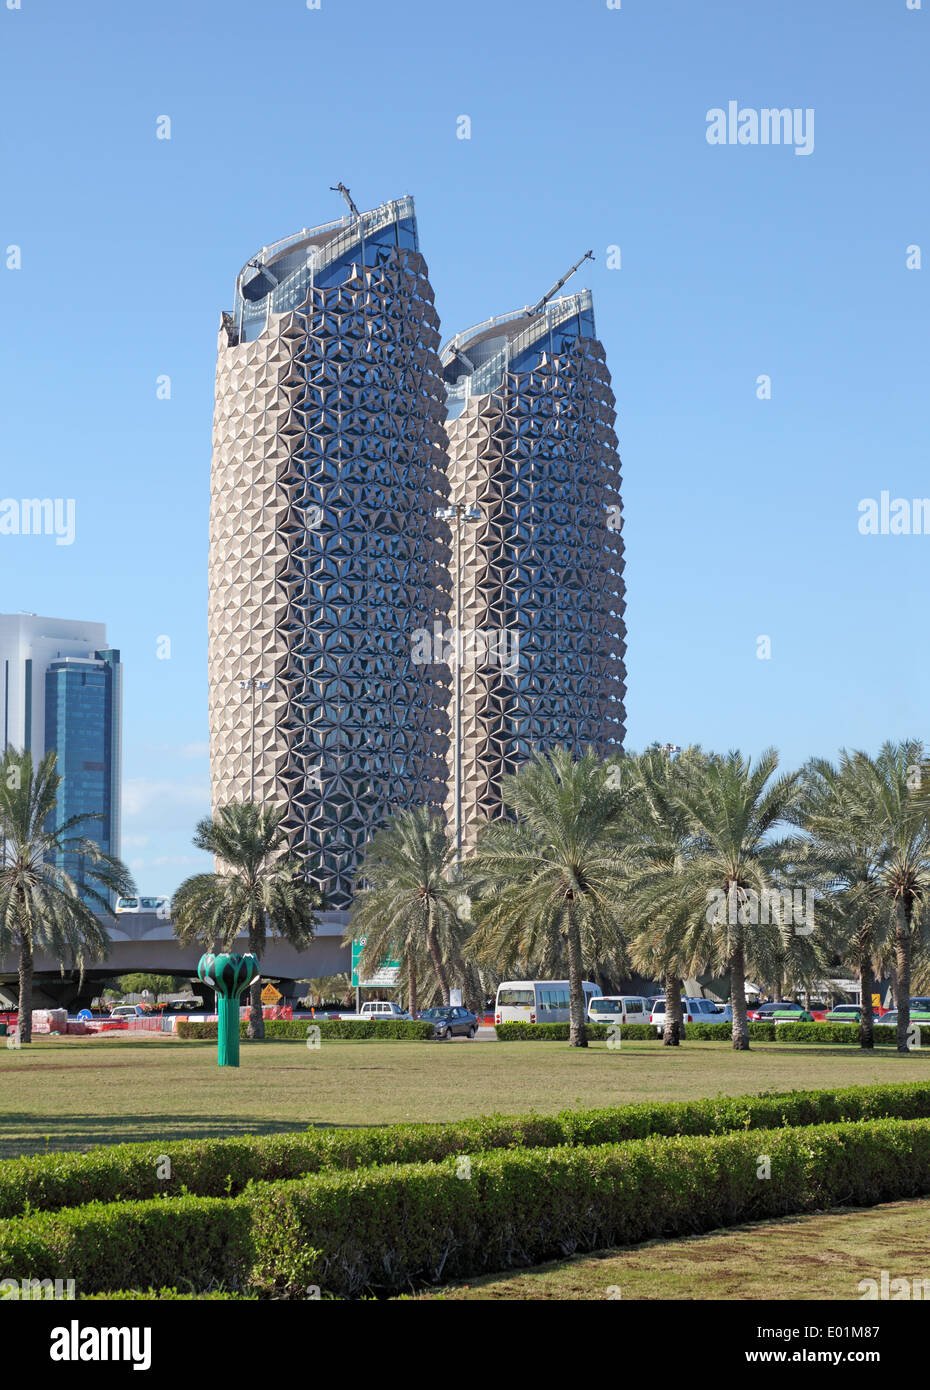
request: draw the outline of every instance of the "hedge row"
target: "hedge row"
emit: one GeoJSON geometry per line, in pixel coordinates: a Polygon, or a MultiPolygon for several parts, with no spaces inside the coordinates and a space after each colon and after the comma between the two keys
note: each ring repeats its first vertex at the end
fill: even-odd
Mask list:
{"type": "Polygon", "coordinates": [[[248,1288],[267,1296],[306,1297],[309,1287],[342,1297],[401,1291],[420,1284],[480,1275],[586,1251],[659,1237],[678,1236],[747,1221],[844,1205],[866,1206],[930,1192],[930,1120],[878,1121],[705,1137],[652,1138],[591,1148],[556,1148],[475,1155],[464,1173],[460,1159],[319,1175],[302,1181],[254,1185],[237,1199],[188,1198],[86,1207],[14,1218],[0,1226],[0,1266],[13,1278],[73,1278],[80,1293],[168,1285],[231,1291],[248,1288]],[[763,1156],[768,1160],[769,1176],[759,1172],[763,1156]]]}
{"type": "MultiPolygon", "coordinates": [[[[332,1020],[322,1020],[317,1023],[311,1020],[266,1020],[265,1035],[268,1039],[298,1040],[306,1043],[310,1025],[319,1028],[321,1038],[401,1040],[428,1040],[434,1036],[431,1023],[418,1021],[332,1020]]],[[[177,1036],[183,1039],[216,1042],[218,1023],[179,1020],[177,1024],[177,1036]]],[[[248,1021],[244,1020],[240,1022],[240,1038],[247,1038],[248,1021]]]]}
{"type": "Polygon", "coordinates": [[[437,1162],[449,1156],[515,1148],[586,1147],[661,1135],[710,1135],[734,1131],[881,1118],[930,1118],[930,1083],[901,1083],[738,1097],[719,1097],[683,1102],[645,1102],[616,1107],[562,1112],[556,1115],[489,1116],[442,1124],[411,1124],[246,1136],[224,1139],[164,1141],[96,1147],[85,1153],[63,1152],[6,1160],[0,1163],[0,1218],[20,1215],[28,1209],[50,1211],[92,1201],[138,1200],[187,1192],[206,1197],[234,1196],[251,1181],[295,1179],[325,1171],[353,1170],[386,1163],[437,1162]]]}
{"type": "MultiPolygon", "coordinates": [[[[570,1026],[568,1022],[534,1024],[517,1022],[494,1025],[497,1036],[500,1041],[565,1041],[569,1039],[570,1026]]],[[[732,1040],[732,1024],[725,1023],[710,1024],[688,1024],[683,1031],[687,1040],[732,1040]]],[[[620,1028],[620,1040],[662,1042],[662,1035],[653,1024],[622,1024],[620,1028]]],[[[775,1036],[775,1024],[750,1022],[748,1026],[750,1039],[758,1041],[772,1041],[775,1036]]],[[[586,1027],[588,1040],[601,1041],[608,1038],[611,1025],[588,1023],[586,1027]]]]}
{"type": "MultiPolygon", "coordinates": [[[[786,1023],[748,1022],[749,1041],[771,1041],[859,1046],[860,1037],[858,1026],[840,1023],[786,1023]]],[[[569,1041],[569,1023],[548,1023],[534,1024],[513,1022],[496,1025],[495,1031],[500,1041],[541,1041],[560,1042],[569,1041]]],[[[732,1041],[732,1023],[688,1024],[684,1031],[685,1040],[700,1041],[732,1041]]],[[[620,1025],[620,1040],[652,1041],[661,1042],[662,1036],[653,1025],[639,1024],[620,1025]]],[[[896,1027],[876,1024],[874,1028],[875,1045],[896,1045],[896,1027]]],[[[602,1041],[608,1038],[609,1025],[587,1024],[588,1040],[602,1041]]],[[[921,1046],[930,1046],[930,1024],[921,1027],[921,1046]]]]}

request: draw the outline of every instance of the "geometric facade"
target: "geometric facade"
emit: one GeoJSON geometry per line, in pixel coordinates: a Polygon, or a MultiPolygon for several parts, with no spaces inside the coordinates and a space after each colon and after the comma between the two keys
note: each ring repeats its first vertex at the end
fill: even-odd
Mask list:
{"type": "Polygon", "coordinates": [[[461,613],[452,617],[462,646],[461,749],[450,746],[448,821],[455,820],[454,777],[457,750],[461,760],[463,848],[471,849],[480,823],[501,814],[501,777],[515,772],[531,753],[566,744],[576,755],[590,746],[601,756],[621,749],[624,735],[625,641],[620,475],[613,395],[603,347],[596,338],[591,295],[586,291],[480,324],[453,339],[441,352],[448,394],[449,475],[452,504],[477,510],[478,518],[461,522],[461,574],[453,552],[450,575],[461,580],[461,613]]]}
{"type": "Polygon", "coordinates": [[[412,198],[296,234],[262,250],[239,274],[233,313],[223,315],[218,345],[211,495],[209,589],[209,702],[213,806],[249,799],[285,807],[288,839],[335,910],[350,906],[360,854],[373,829],[391,813],[420,804],[442,808],[446,797],[449,668],[416,660],[416,633],[447,621],[449,530],[436,513],[449,502],[445,466],[445,395],[438,353],[438,321],[424,258],[420,255],[412,198]]]}

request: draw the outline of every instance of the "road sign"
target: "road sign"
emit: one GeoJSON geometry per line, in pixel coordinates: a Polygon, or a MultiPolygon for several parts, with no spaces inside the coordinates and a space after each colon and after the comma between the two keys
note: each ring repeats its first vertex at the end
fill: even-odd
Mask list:
{"type": "Polygon", "coordinates": [[[351,984],[355,988],[391,989],[395,987],[400,974],[401,964],[398,960],[383,960],[374,975],[368,978],[359,978],[359,962],[367,937],[352,940],[351,984]]]}
{"type": "Polygon", "coordinates": [[[275,988],[273,984],[268,983],[261,992],[261,1003],[267,1005],[274,1005],[284,996],[275,988]]]}

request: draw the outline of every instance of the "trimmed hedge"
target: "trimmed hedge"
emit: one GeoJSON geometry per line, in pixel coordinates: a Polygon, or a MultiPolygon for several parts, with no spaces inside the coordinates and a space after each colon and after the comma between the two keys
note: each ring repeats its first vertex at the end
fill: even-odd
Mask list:
{"type": "Polygon", "coordinates": [[[254,1281],[262,1293],[303,1297],[308,1283],[342,1297],[401,1291],[414,1285],[474,1276],[650,1238],[686,1235],[736,1223],[844,1205],[866,1206],[930,1192],[930,1121],[883,1121],[699,1138],[658,1138],[590,1149],[555,1149],[487,1154],[472,1159],[468,1178],[460,1177],[457,1161],[374,1169],[251,1190],[255,1252],[254,1281]],[[770,1160],[771,1178],[758,1177],[761,1156],[770,1160]]]}
{"type": "MultiPolygon", "coordinates": [[[[778,1025],[777,1036],[779,1040],[797,1043],[828,1043],[853,1046],[859,1046],[860,1030],[858,1025],[838,1023],[815,1022],[811,1023],[787,1023],[778,1025]]],[[[874,1044],[896,1046],[897,1030],[895,1026],[875,1024],[873,1031],[874,1044]]],[[[922,1047],[930,1045],[930,1025],[921,1025],[920,1038],[922,1047]]]]}
{"type": "MultiPolygon", "coordinates": [[[[570,1026],[567,1022],[534,1024],[518,1022],[508,1022],[494,1026],[499,1041],[539,1041],[568,1042],[570,1034],[570,1026]]],[[[732,1023],[717,1023],[712,1024],[688,1024],[684,1030],[684,1038],[694,1040],[732,1040],[732,1023]]],[[[620,1026],[620,1041],[628,1040],[662,1042],[662,1034],[652,1024],[624,1024],[620,1026]]],[[[757,1041],[771,1041],[776,1037],[774,1024],[749,1022],[748,1026],[750,1039],[757,1041]]],[[[588,1039],[592,1041],[607,1040],[609,1025],[590,1024],[586,1025],[588,1039]]]]}
{"type": "Polygon", "coordinates": [[[880,1118],[930,1118],[930,1081],[736,1097],[721,1096],[687,1102],[648,1102],[546,1115],[490,1116],[443,1124],[405,1124],[199,1140],[164,1141],[96,1147],[85,1153],[63,1152],[0,1161],[0,1218],[18,1216],[27,1209],[51,1211],[88,1202],[172,1197],[186,1191],[204,1197],[235,1196],[251,1182],[297,1179],[319,1172],[359,1169],[379,1164],[437,1162],[449,1156],[518,1148],[587,1147],[660,1135],[710,1135],[735,1131],[880,1118]],[[169,1157],[172,1176],[159,1177],[169,1157]]]}
{"type": "MultiPolygon", "coordinates": [[[[321,1038],[358,1039],[376,1039],[397,1041],[412,1040],[423,1041],[433,1038],[433,1027],[429,1022],[415,1021],[336,1020],[322,1020],[317,1023],[310,1020],[266,1020],[265,1035],[267,1039],[297,1040],[306,1043],[309,1026],[319,1027],[321,1038]]],[[[181,1039],[217,1042],[217,1023],[178,1020],[177,1034],[181,1039]]],[[[240,1022],[240,1038],[247,1039],[247,1021],[240,1022]]]]}
{"type": "MultiPolygon", "coordinates": [[[[544,1023],[534,1024],[519,1022],[509,1022],[495,1025],[496,1037],[501,1041],[568,1041],[570,1034],[570,1023],[544,1023]]],[[[586,1033],[589,1040],[604,1041],[608,1036],[608,1025],[586,1024],[586,1033]]],[[[648,1025],[622,1025],[621,1030],[621,1038],[637,1037],[641,1031],[644,1039],[649,1030],[648,1025]]]]}
{"type": "Polygon", "coordinates": [[[194,1291],[218,1285],[236,1290],[247,1283],[252,1256],[251,1211],[241,1199],[187,1197],[140,1202],[94,1203],[55,1212],[34,1212],[0,1224],[0,1269],[23,1271],[11,1277],[74,1279],[78,1293],[185,1283],[194,1291]]]}
{"type": "Polygon", "coordinates": [[[465,1173],[458,1157],[435,1164],[394,1165],[250,1187],[241,1197],[226,1200],[187,1198],[86,1207],[14,1218],[0,1225],[0,1267],[12,1278],[73,1278],[80,1294],[166,1286],[233,1292],[245,1286],[266,1296],[306,1297],[308,1285],[341,1297],[405,1290],[416,1284],[473,1276],[645,1239],[689,1234],[741,1222],[844,1205],[866,1206],[930,1192],[930,1120],[887,1120],[698,1137],[655,1137],[617,1145],[498,1152],[473,1156],[465,1173]],[[759,1177],[761,1158],[769,1160],[770,1177],[759,1177]]]}

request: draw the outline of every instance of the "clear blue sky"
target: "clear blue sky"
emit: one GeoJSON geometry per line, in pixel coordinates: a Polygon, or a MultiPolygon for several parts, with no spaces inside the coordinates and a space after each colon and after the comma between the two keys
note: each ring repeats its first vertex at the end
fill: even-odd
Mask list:
{"type": "Polygon", "coordinates": [[[125,660],[125,851],[143,891],[168,891],[204,860],[189,847],[194,820],[207,811],[206,572],[212,401],[217,326],[242,262],[264,243],[343,213],[329,186],[343,179],[363,208],[412,192],[445,335],[534,299],[589,246],[598,258],[574,283],[590,285],[616,391],[624,472],[628,591],[629,747],[656,739],[757,752],[774,742],[787,762],[928,730],[927,582],[930,536],[861,536],[859,499],[929,495],[927,407],[930,210],[927,151],[930,6],[909,11],[904,0],[626,0],[614,11],[602,0],[326,0],[314,11],[302,0],[162,0],[151,6],[116,0],[22,0],[21,11],[0,10],[3,65],[0,308],[4,496],[75,497],[77,536],[70,548],[45,537],[0,537],[0,608],[103,620],[125,660]],[[744,108],[814,108],[815,148],[708,145],[706,112],[733,99],[744,108]],[[906,270],[906,247],[921,244],[926,269],[906,270]],[[22,269],[5,269],[8,245],[22,246],[22,269]],[[171,401],[156,400],[158,375],[171,376],[171,401]],[[171,117],[171,141],[155,139],[158,116],[171,117]],[[756,399],[759,375],[771,376],[772,400],[756,399]],[[456,139],[458,116],[471,116],[472,139],[456,139]],[[610,245],[621,246],[622,269],[605,266],[610,245]],[[171,637],[171,660],[157,659],[157,638],[171,637]],[[759,636],[771,637],[771,660],[756,658],[759,636]]]}

